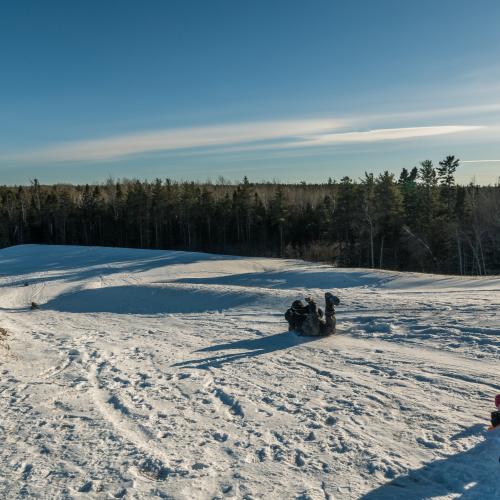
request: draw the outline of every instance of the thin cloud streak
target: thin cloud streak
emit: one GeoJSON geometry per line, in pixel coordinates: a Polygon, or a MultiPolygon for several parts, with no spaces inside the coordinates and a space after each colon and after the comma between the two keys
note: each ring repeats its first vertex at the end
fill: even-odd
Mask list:
{"type": "Polygon", "coordinates": [[[500,163],[500,159],[485,159],[483,160],[461,160],[461,163],[500,163]]]}
{"type": "MultiPolygon", "coordinates": [[[[360,131],[318,134],[305,140],[299,140],[285,141],[277,143],[257,144],[245,144],[237,146],[230,146],[211,150],[210,153],[226,153],[245,152],[269,150],[302,149],[313,147],[321,147],[361,143],[373,143],[378,142],[421,138],[475,131],[485,127],[480,126],[430,126],[426,127],[414,127],[383,129],[377,129],[366,131],[360,131]]],[[[199,151],[194,154],[205,154],[199,151]]]]}
{"type": "Polygon", "coordinates": [[[203,151],[224,153],[239,151],[277,150],[306,148],[358,143],[369,143],[421,138],[475,131],[484,127],[478,126],[456,125],[386,128],[361,131],[339,131],[347,125],[341,120],[330,119],[257,122],[163,130],[91,140],[65,143],[26,153],[10,156],[10,160],[30,162],[61,162],[114,160],[134,155],[164,151],[177,151],[186,154],[199,154],[203,151]]]}
{"type": "Polygon", "coordinates": [[[426,127],[409,127],[401,128],[379,129],[357,132],[352,132],[328,134],[320,135],[312,140],[302,142],[304,146],[310,145],[310,146],[326,144],[345,144],[359,142],[372,142],[396,140],[419,138],[458,133],[463,132],[477,130],[483,127],[479,126],[430,126],[426,127]]]}
{"type": "Polygon", "coordinates": [[[30,161],[94,161],[116,159],[131,155],[159,151],[164,151],[248,143],[260,141],[280,140],[289,137],[303,138],[312,135],[340,128],[341,124],[335,120],[320,119],[315,120],[280,121],[260,122],[161,130],[92,140],[72,142],[56,145],[25,154],[13,155],[11,159],[30,161]]]}
{"type": "Polygon", "coordinates": [[[361,122],[366,123],[367,120],[379,122],[383,121],[427,119],[451,117],[456,116],[472,116],[477,115],[483,117],[489,115],[494,115],[500,113],[500,103],[494,103],[474,105],[436,108],[413,111],[408,111],[389,113],[378,113],[366,116],[360,119],[355,117],[348,121],[353,124],[361,122]]]}

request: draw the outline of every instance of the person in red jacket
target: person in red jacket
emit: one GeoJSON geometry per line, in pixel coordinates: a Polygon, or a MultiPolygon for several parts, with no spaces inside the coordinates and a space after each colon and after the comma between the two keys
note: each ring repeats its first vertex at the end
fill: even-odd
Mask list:
{"type": "Polygon", "coordinates": [[[500,427],[500,394],[497,394],[495,398],[495,405],[497,409],[497,410],[492,412],[491,415],[491,424],[490,429],[493,429],[497,427],[500,427]]]}

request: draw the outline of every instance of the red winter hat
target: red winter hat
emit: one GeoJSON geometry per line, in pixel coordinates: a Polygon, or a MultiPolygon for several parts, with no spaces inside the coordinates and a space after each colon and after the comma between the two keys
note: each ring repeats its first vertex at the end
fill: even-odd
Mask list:
{"type": "Polygon", "coordinates": [[[497,394],[495,398],[495,406],[499,406],[500,404],[500,394],[497,394]]]}

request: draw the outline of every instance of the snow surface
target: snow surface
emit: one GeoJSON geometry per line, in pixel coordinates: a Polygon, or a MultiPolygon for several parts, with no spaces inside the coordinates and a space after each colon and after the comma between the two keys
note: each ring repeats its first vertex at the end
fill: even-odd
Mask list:
{"type": "Polygon", "coordinates": [[[343,499],[500,498],[500,431],[486,432],[494,395],[500,391],[500,278],[463,278],[336,268],[297,261],[232,257],[191,253],[101,248],[27,245],[0,250],[0,498],[258,498],[343,499]],[[309,294],[320,299],[325,290],[333,290],[343,301],[337,312],[339,334],[325,339],[305,339],[288,332],[282,315],[292,300],[309,294]],[[30,310],[31,301],[40,304],[40,310],[30,310]]]}

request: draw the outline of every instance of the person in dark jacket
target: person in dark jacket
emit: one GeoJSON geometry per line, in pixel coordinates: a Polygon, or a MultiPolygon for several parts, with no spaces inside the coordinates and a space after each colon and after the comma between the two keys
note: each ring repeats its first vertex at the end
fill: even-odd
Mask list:
{"type": "Polygon", "coordinates": [[[325,295],[325,313],[321,310],[313,299],[309,297],[305,299],[307,306],[300,299],[293,302],[291,307],[286,311],[285,316],[289,326],[289,331],[297,331],[300,335],[309,336],[326,336],[334,333],[336,327],[335,308],[340,302],[339,298],[328,292],[325,295]]]}
{"type": "Polygon", "coordinates": [[[306,318],[309,311],[308,306],[303,303],[302,300],[295,300],[285,314],[285,318],[287,321],[289,326],[288,331],[300,330],[306,318]]]}

